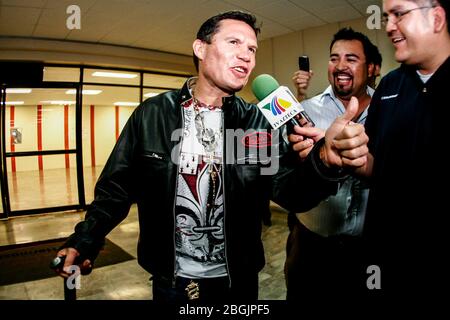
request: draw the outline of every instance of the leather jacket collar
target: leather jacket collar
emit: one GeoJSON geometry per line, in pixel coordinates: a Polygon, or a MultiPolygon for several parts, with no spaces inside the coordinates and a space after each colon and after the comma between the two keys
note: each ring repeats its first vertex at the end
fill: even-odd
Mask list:
{"type": "MultiPolygon", "coordinates": [[[[186,103],[190,103],[191,99],[193,98],[191,88],[195,83],[197,81],[198,77],[190,77],[184,84],[181,90],[180,95],[179,104],[183,107],[186,103]]],[[[235,94],[228,96],[222,98],[222,108],[224,112],[228,112],[232,107],[235,102],[236,98],[235,94]]]]}

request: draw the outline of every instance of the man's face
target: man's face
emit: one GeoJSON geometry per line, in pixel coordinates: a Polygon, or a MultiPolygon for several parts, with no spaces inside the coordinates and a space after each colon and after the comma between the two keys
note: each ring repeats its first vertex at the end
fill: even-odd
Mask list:
{"type": "Polygon", "coordinates": [[[255,58],[257,47],[257,39],[254,30],[247,24],[241,21],[229,19],[221,20],[218,32],[212,38],[210,45],[202,41],[197,55],[200,60],[199,75],[204,77],[211,86],[219,89],[226,94],[230,94],[242,89],[248,81],[250,74],[255,66],[255,58]]]}
{"type": "Polygon", "coordinates": [[[432,15],[433,9],[429,8],[415,9],[423,6],[431,6],[428,2],[418,2],[403,0],[384,0],[383,5],[384,15],[388,15],[389,19],[386,26],[386,31],[395,48],[395,58],[398,62],[417,65],[428,59],[428,55],[435,44],[433,46],[433,20],[432,15]],[[400,14],[401,18],[394,17],[400,14]],[[408,13],[406,11],[414,9],[408,13]],[[402,16],[401,13],[407,13],[402,16]]]}
{"type": "Polygon", "coordinates": [[[331,85],[336,96],[344,100],[349,100],[353,96],[358,97],[365,94],[368,81],[368,70],[366,60],[362,43],[358,40],[337,40],[331,49],[330,58],[328,66],[328,78],[331,85]]]}

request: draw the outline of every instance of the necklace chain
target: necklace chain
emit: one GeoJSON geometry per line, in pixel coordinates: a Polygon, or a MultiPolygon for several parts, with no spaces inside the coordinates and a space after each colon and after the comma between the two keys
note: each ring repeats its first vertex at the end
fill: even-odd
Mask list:
{"type": "Polygon", "coordinates": [[[197,132],[197,138],[204,148],[206,154],[209,159],[214,159],[214,154],[219,142],[221,129],[215,131],[214,128],[207,128],[205,125],[205,114],[217,108],[218,107],[210,106],[208,108],[209,111],[205,110],[201,112],[200,107],[204,107],[203,105],[199,105],[199,101],[193,96],[193,106],[195,113],[194,119],[197,132]]]}
{"type": "Polygon", "coordinates": [[[193,95],[193,107],[195,112],[195,116],[194,120],[197,131],[197,138],[204,148],[206,155],[205,163],[207,163],[210,180],[209,185],[209,193],[207,203],[207,211],[214,210],[216,206],[216,201],[217,185],[217,181],[221,168],[220,161],[215,158],[215,152],[219,142],[221,129],[217,131],[212,128],[206,128],[204,118],[206,113],[221,107],[207,105],[201,102],[193,95]],[[208,110],[201,111],[200,108],[207,108],[208,110]]]}

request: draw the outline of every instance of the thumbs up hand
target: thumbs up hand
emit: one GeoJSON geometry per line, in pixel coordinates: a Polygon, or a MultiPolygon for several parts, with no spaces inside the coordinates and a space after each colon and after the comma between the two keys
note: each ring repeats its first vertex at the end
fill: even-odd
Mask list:
{"type": "Polygon", "coordinates": [[[343,115],[335,119],[335,120],[328,129],[325,134],[325,142],[320,152],[320,157],[324,164],[331,168],[332,166],[357,168],[366,164],[368,151],[367,145],[368,139],[363,125],[354,123],[352,120],[355,116],[359,108],[358,98],[352,97],[343,115]]]}

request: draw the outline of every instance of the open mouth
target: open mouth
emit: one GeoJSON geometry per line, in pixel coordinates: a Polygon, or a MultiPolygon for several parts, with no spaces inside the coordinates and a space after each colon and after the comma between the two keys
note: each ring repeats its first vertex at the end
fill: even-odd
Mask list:
{"type": "Polygon", "coordinates": [[[353,77],[350,75],[346,73],[339,73],[335,74],[335,80],[338,85],[345,86],[350,85],[352,81],[353,77]]]}
{"type": "Polygon", "coordinates": [[[240,66],[235,66],[237,67],[233,67],[232,69],[239,74],[243,76],[246,76],[248,72],[248,69],[246,67],[240,66]]]}
{"type": "Polygon", "coordinates": [[[406,38],[401,36],[394,36],[396,37],[391,37],[391,40],[394,45],[395,45],[402,42],[406,40],[406,38]]]}

